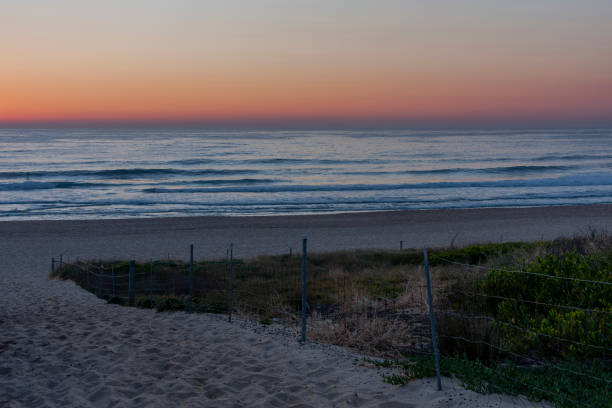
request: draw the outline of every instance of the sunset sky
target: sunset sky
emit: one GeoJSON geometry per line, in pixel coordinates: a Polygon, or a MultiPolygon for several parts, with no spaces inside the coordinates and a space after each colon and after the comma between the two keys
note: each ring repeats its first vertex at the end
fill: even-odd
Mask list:
{"type": "Polygon", "coordinates": [[[47,122],[187,121],[217,123],[331,123],[462,124],[555,123],[589,125],[612,124],[612,1],[519,0],[515,1],[332,1],[267,0],[221,1],[98,1],[56,0],[0,1],[0,123],[47,122]]]}

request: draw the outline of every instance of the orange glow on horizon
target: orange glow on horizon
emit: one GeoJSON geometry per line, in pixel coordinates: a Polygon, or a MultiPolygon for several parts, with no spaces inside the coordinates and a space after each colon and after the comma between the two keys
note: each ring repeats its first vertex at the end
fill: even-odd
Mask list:
{"type": "Polygon", "coordinates": [[[81,81],[61,81],[29,80],[22,83],[0,80],[0,86],[3,90],[0,100],[0,122],[74,121],[93,120],[219,120],[273,118],[395,118],[399,119],[449,117],[460,119],[486,119],[492,117],[525,118],[608,118],[612,117],[612,85],[605,90],[595,84],[587,86],[580,84],[561,87],[555,84],[531,83],[461,83],[439,80],[409,82],[400,78],[379,82],[367,81],[363,83],[347,81],[335,83],[284,81],[266,82],[228,81],[229,83],[200,81],[187,78],[182,81],[97,81],[85,79],[81,81]]]}

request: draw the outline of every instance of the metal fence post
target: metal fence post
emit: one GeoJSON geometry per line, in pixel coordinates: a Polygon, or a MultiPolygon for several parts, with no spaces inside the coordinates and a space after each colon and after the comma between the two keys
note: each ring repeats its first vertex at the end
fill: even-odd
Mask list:
{"type": "Polygon", "coordinates": [[[228,314],[229,316],[227,321],[232,322],[233,302],[233,243],[230,243],[229,252],[229,293],[228,314]]]}
{"type": "Polygon", "coordinates": [[[153,261],[151,258],[150,263],[150,308],[153,308],[153,261]]]}
{"type": "Polygon", "coordinates": [[[53,256],[51,259],[51,272],[54,272],[55,268],[55,259],[53,256]]]}
{"type": "Polygon", "coordinates": [[[189,278],[189,305],[188,312],[192,314],[193,308],[193,244],[191,244],[190,247],[190,257],[189,278]]]}
{"type": "Polygon", "coordinates": [[[104,268],[103,264],[100,264],[99,278],[98,281],[98,296],[101,297],[102,295],[102,286],[103,280],[104,268]]]}
{"type": "Polygon", "coordinates": [[[111,267],[112,283],[112,296],[114,297],[116,295],[115,286],[115,278],[114,267],[114,263],[111,267]]]}
{"type": "Polygon", "coordinates": [[[302,342],[306,341],[307,318],[306,313],[307,302],[306,298],[307,292],[307,236],[303,236],[302,243],[302,342]]]}
{"type": "Polygon", "coordinates": [[[128,302],[130,306],[134,306],[135,294],[134,296],[135,272],[135,261],[131,259],[129,269],[129,300],[128,302]]]}
{"type": "Polygon", "coordinates": [[[432,344],[434,356],[435,367],[437,379],[437,384],[438,390],[442,390],[440,374],[439,357],[439,353],[437,339],[437,335],[435,325],[435,317],[434,313],[432,295],[430,279],[429,266],[427,250],[425,248],[424,252],[425,274],[426,276],[427,290],[429,309],[430,321],[432,337],[432,344]]]}

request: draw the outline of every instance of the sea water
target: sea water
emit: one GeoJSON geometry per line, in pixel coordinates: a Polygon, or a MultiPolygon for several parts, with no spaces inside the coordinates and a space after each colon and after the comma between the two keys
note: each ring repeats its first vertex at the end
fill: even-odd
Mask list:
{"type": "Polygon", "coordinates": [[[209,215],[265,215],[420,209],[537,206],[612,203],[612,129],[534,130],[428,130],[291,131],[117,128],[0,128],[0,220],[75,219],[209,215]]]}

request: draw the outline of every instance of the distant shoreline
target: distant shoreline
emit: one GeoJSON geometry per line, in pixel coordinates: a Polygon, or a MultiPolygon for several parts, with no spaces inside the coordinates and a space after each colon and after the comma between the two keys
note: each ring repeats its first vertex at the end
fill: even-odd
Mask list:
{"type": "Polygon", "coordinates": [[[142,220],[169,219],[186,219],[209,218],[238,219],[247,218],[304,217],[335,216],[358,216],[366,214],[378,214],[422,212],[470,211],[491,210],[509,210],[524,209],[547,208],[565,208],[569,207],[574,208],[589,207],[608,206],[612,209],[612,203],[605,203],[583,204],[578,205],[572,204],[544,205],[504,206],[478,207],[470,207],[430,208],[420,208],[400,210],[369,210],[359,211],[319,212],[302,213],[236,214],[192,215],[160,216],[144,216],[122,217],[112,218],[112,217],[61,219],[29,219],[7,220],[0,219],[0,223],[7,222],[90,222],[117,221],[142,220]]]}
{"type": "Polygon", "coordinates": [[[302,235],[308,235],[310,251],[325,251],[359,249],[399,249],[400,240],[405,248],[437,247],[487,242],[548,240],[587,232],[591,229],[612,230],[612,204],[593,205],[430,210],[387,211],[308,215],[232,216],[213,216],[80,220],[0,221],[0,234],[7,240],[19,239],[25,245],[43,239],[54,240],[55,251],[75,256],[91,253],[97,257],[131,256],[138,259],[167,257],[186,258],[189,244],[194,243],[198,258],[222,258],[229,243],[233,241],[237,256],[249,257],[266,254],[279,254],[298,250],[302,235]]]}
{"type": "Polygon", "coordinates": [[[375,210],[353,211],[327,212],[296,213],[266,214],[238,214],[188,215],[139,217],[141,216],[109,218],[104,217],[96,218],[52,219],[38,219],[6,220],[0,219],[0,223],[41,222],[94,222],[117,221],[133,221],[167,219],[189,219],[212,218],[231,219],[264,218],[307,217],[359,216],[381,214],[390,214],[423,213],[428,212],[435,213],[461,211],[492,211],[551,208],[566,208],[576,209],[602,207],[609,207],[612,212],[612,202],[608,203],[580,204],[533,205],[515,206],[468,207],[430,208],[421,208],[398,210],[375,210]]]}

